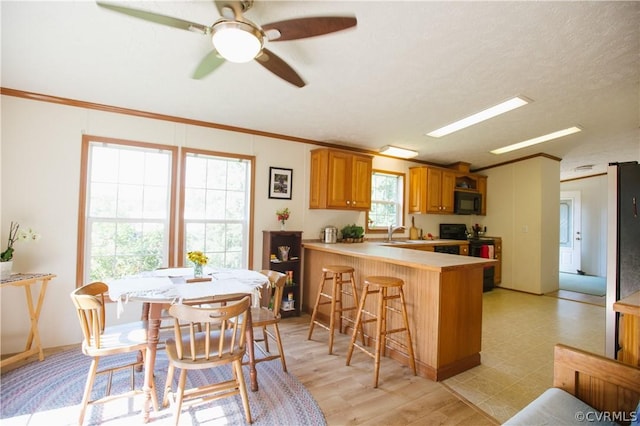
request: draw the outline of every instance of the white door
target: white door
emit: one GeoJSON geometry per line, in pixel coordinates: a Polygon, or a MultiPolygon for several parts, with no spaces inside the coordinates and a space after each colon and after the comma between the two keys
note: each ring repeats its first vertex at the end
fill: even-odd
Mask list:
{"type": "Polygon", "coordinates": [[[562,191],[560,203],[560,238],[559,261],[559,268],[560,272],[578,273],[576,272],[581,269],[581,241],[582,237],[581,233],[580,192],[576,191],[562,191]]]}

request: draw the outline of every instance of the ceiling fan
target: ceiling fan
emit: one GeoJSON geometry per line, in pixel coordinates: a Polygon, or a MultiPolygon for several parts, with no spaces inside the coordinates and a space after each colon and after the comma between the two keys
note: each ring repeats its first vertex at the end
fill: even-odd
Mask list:
{"type": "Polygon", "coordinates": [[[193,74],[193,78],[200,79],[211,73],[226,60],[240,63],[255,60],[265,68],[277,76],[298,87],[303,87],[305,83],[292,67],[264,46],[265,39],[270,42],[294,40],[321,35],[343,30],[357,25],[356,17],[332,17],[328,16],[297,18],[267,24],[259,26],[242,15],[253,6],[254,0],[214,0],[221,17],[209,26],[151,12],[98,1],[97,5],[104,8],[148,21],[205,35],[211,37],[215,49],[203,58],[193,74]]]}

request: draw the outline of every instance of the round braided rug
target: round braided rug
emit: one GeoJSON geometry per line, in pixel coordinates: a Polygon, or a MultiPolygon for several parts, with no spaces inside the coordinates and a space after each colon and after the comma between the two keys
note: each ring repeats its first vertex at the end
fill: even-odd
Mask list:
{"type": "MultiPolygon", "coordinates": [[[[81,400],[91,359],[82,354],[79,348],[47,356],[43,362],[36,361],[0,376],[0,424],[5,425],[68,425],[77,424],[81,400]]],[[[257,363],[259,392],[248,391],[253,425],[326,425],[324,416],[314,399],[300,382],[291,374],[283,372],[279,360],[257,363]]],[[[179,425],[237,425],[246,423],[240,396],[236,395],[182,410],[179,425]]],[[[99,425],[128,425],[142,422],[142,395],[131,398],[124,398],[88,407],[84,424],[99,425]]],[[[188,371],[188,387],[232,378],[230,365],[214,369],[188,371]]],[[[168,361],[163,351],[158,351],[155,372],[156,387],[159,401],[161,401],[167,374],[168,361]]],[[[113,374],[112,394],[129,390],[130,369],[113,374]]],[[[170,407],[151,413],[151,424],[175,424],[170,407]]],[[[92,397],[103,396],[105,388],[106,375],[97,377],[92,397]]],[[[134,354],[126,354],[102,359],[99,368],[121,362],[134,354]]],[[[141,388],[144,374],[135,372],[136,387],[141,388]]],[[[244,367],[244,376],[249,390],[249,367],[244,367]]]]}

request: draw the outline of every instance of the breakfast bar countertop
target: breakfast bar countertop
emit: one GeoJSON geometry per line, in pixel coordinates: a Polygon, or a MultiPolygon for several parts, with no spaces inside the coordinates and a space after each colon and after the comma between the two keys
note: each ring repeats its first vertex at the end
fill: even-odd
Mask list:
{"type": "MultiPolygon", "coordinates": [[[[353,268],[357,286],[362,290],[365,276],[391,276],[402,280],[411,331],[418,374],[432,380],[443,380],[481,364],[482,309],[484,268],[495,265],[496,260],[430,251],[418,248],[421,242],[414,240],[388,242],[382,239],[357,243],[340,243],[330,244],[314,241],[303,242],[304,281],[303,306],[309,310],[319,294],[318,277],[323,276],[323,268],[327,265],[341,265],[353,268]]],[[[408,364],[408,352],[401,347],[388,347],[387,356],[408,364]]],[[[318,311],[318,316],[328,322],[330,315],[326,306],[318,311]]],[[[393,315],[389,325],[390,329],[401,328],[400,320],[393,315]]],[[[375,335],[374,324],[365,324],[365,335],[375,335]]],[[[364,310],[370,312],[376,309],[372,301],[364,310]]],[[[451,244],[452,240],[433,240],[431,244],[440,244],[445,241],[451,244]]]]}
{"type": "MultiPolygon", "coordinates": [[[[490,266],[497,262],[493,259],[473,257],[443,253],[421,251],[403,247],[405,242],[397,239],[395,244],[382,241],[378,242],[344,243],[331,244],[309,241],[302,244],[305,249],[309,249],[352,256],[415,268],[441,272],[469,267],[490,266]]],[[[411,245],[424,243],[437,244],[450,240],[438,240],[430,241],[426,240],[406,243],[411,245]]]]}

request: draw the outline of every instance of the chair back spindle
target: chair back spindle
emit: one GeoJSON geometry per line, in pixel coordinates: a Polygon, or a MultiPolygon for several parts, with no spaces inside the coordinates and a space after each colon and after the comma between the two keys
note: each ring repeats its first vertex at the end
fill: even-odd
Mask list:
{"type": "Polygon", "coordinates": [[[246,318],[248,309],[250,305],[250,297],[246,296],[240,302],[213,308],[176,304],[170,307],[169,314],[175,317],[175,325],[174,329],[176,354],[179,360],[189,359],[193,362],[200,360],[213,360],[217,359],[221,361],[231,356],[236,355],[245,351],[246,318]],[[186,321],[188,325],[188,337],[183,334],[182,327],[186,321]],[[203,331],[199,331],[199,325],[204,325],[203,331]]]}

